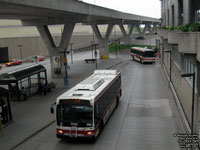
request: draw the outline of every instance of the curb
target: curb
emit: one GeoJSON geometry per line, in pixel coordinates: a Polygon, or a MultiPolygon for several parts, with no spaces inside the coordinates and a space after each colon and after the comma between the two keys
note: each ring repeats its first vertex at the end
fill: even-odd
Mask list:
{"type": "Polygon", "coordinates": [[[50,122],[46,125],[35,132],[20,142],[8,150],[14,150],[15,149],[20,145],[24,143],[33,137],[37,134],[41,132],[41,131],[45,129],[51,125],[56,121],[54,120],[50,122]]]}
{"type": "Polygon", "coordinates": [[[107,69],[109,69],[117,66],[123,63],[123,61],[120,62],[116,64],[106,68],[107,69]]]}

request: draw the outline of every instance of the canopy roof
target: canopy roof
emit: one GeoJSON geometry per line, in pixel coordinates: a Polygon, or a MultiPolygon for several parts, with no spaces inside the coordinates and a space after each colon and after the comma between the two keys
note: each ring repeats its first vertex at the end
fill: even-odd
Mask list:
{"type": "Polygon", "coordinates": [[[0,75],[0,85],[3,85],[15,82],[17,82],[17,81],[25,78],[31,76],[40,72],[42,72],[46,71],[46,69],[43,65],[37,64],[35,65],[34,65],[24,68],[20,69],[7,73],[0,75]]]}

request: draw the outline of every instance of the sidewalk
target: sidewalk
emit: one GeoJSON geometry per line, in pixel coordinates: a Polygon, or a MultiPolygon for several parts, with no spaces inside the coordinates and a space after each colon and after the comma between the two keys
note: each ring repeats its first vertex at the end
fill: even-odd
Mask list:
{"type": "MultiPolygon", "coordinates": [[[[24,102],[12,102],[11,104],[13,117],[13,121],[7,126],[3,129],[3,136],[0,135],[0,148],[3,150],[7,150],[14,149],[18,144],[22,143],[35,134],[50,124],[55,121],[55,116],[50,113],[50,106],[55,102],[57,97],[68,89],[64,89],[64,79],[53,79],[49,78],[50,82],[52,80],[57,83],[57,87],[50,92],[46,95],[36,95],[32,97],[28,98],[28,100],[24,102]]],[[[71,87],[78,83],[85,78],[92,74],[95,68],[95,63],[86,63],[82,60],[75,60],[73,65],[72,64],[68,73],[69,77],[69,87],[71,87]]],[[[122,60],[118,59],[114,59],[110,58],[109,60],[98,60],[98,69],[108,69],[112,67],[122,63],[122,60]]],[[[50,69],[47,67],[48,75],[50,74],[50,69]]]]}

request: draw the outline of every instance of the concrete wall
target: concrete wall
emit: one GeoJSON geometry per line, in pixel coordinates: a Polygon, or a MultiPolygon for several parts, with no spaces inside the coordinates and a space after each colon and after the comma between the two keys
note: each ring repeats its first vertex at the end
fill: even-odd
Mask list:
{"type": "Polygon", "coordinates": [[[132,41],[131,39],[131,44],[144,45],[149,45],[156,46],[156,40],[160,39],[159,38],[159,36],[157,35],[147,35],[149,34],[145,35],[145,39],[143,40],[138,40],[134,39],[139,35],[134,35],[132,41]]]}
{"type": "Polygon", "coordinates": [[[8,47],[9,57],[11,59],[15,59],[13,58],[19,59],[21,58],[20,54],[20,50],[18,46],[16,45],[24,45],[21,48],[22,54],[22,58],[31,57],[35,55],[42,55],[47,56],[48,54],[48,53],[44,45],[42,40],[40,38],[36,37],[32,37],[28,38],[24,37],[16,38],[1,39],[1,46],[4,47],[8,47]]]}
{"type": "MultiPolygon", "coordinates": [[[[21,55],[20,57],[19,47],[16,45],[23,45],[21,49],[22,49],[22,57],[24,60],[35,55],[41,55],[48,56],[49,53],[48,52],[41,38],[42,37],[19,37],[15,38],[10,38],[0,39],[1,41],[1,46],[4,47],[8,47],[9,53],[9,58],[11,59],[15,58],[20,59],[21,55]]],[[[74,48],[82,47],[87,44],[90,44],[90,41],[93,41],[93,35],[91,34],[89,35],[73,35],[71,41],[69,42],[74,43],[75,43],[74,48]]],[[[55,36],[53,37],[56,44],[57,45],[58,45],[60,40],[60,36],[55,36]]],[[[96,37],[95,40],[96,42],[96,37]]]]}
{"type": "MultiPolygon", "coordinates": [[[[171,65],[171,80],[174,87],[179,98],[180,102],[185,114],[188,121],[191,125],[191,116],[192,98],[192,86],[187,80],[187,78],[185,78],[181,77],[181,75],[183,68],[182,69],[183,64],[182,65],[178,67],[178,66],[174,60],[172,60],[171,65]]],[[[164,53],[163,58],[163,62],[166,67],[166,69],[168,73],[169,76],[170,74],[170,54],[168,53],[164,53]]],[[[164,50],[168,50],[170,49],[166,49],[164,50]]],[[[183,63],[183,61],[181,62],[183,63]]],[[[172,50],[173,52],[173,49],[172,50]]]]}
{"type": "MultiPolygon", "coordinates": [[[[11,59],[19,59],[21,58],[20,54],[20,50],[18,46],[16,45],[23,45],[21,49],[22,51],[22,56],[23,60],[28,60],[32,57],[36,55],[40,55],[47,56],[49,55],[48,51],[43,42],[40,36],[37,37],[22,37],[10,38],[6,38],[0,39],[1,43],[1,47],[8,47],[9,57],[11,59]]],[[[94,34],[83,34],[81,35],[73,35],[71,40],[70,43],[74,43],[73,48],[73,49],[77,49],[91,45],[91,40],[92,42],[94,37],[94,41],[98,43],[98,42],[95,36],[92,35],[94,34]]],[[[134,39],[139,35],[135,34],[133,39],[131,41],[132,44],[145,45],[151,45],[155,46],[156,45],[156,41],[158,38],[158,36],[156,35],[147,35],[145,36],[145,40],[138,40],[134,39]]],[[[53,38],[57,46],[59,44],[60,40],[60,36],[54,36],[53,38]]],[[[122,34],[118,32],[116,36],[118,39],[118,37],[122,37],[122,34]]],[[[110,39],[114,39],[115,38],[115,34],[112,34],[110,38],[110,39]]]]}
{"type": "MultiPolygon", "coordinates": [[[[22,56],[23,60],[30,59],[30,57],[34,56],[35,55],[40,55],[47,56],[49,55],[48,51],[43,42],[41,38],[42,37],[18,37],[14,38],[8,38],[0,39],[1,43],[1,47],[8,47],[9,54],[9,58],[12,59],[14,58],[19,59],[21,58],[20,54],[20,50],[18,46],[16,45],[23,45],[21,49],[22,49],[22,56]]],[[[74,43],[73,48],[73,49],[77,49],[83,47],[91,45],[91,41],[93,41],[93,37],[94,37],[94,41],[97,42],[96,37],[91,34],[86,35],[82,34],[83,35],[73,35],[71,40],[70,43],[74,43]]],[[[60,36],[54,36],[53,38],[57,46],[59,44],[60,40],[60,36]]],[[[112,39],[114,36],[115,35],[112,35],[112,39]]],[[[118,34],[118,36],[122,36],[120,35],[118,34]]]]}
{"type": "MultiPolygon", "coordinates": [[[[40,36],[38,30],[37,32],[37,28],[34,26],[22,26],[20,21],[0,20],[0,38],[4,38],[19,37],[31,37],[40,36]]],[[[87,34],[91,34],[93,33],[92,29],[90,25],[83,25],[79,23],[80,24],[76,24],[73,33],[74,35],[87,34]]],[[[53,25],[48,27],[52,35],[56,36],[60,36],[62,31],[63,31],[63,25],[53,25]]],[[[107,29],[107,25],[98,25],[100,32],[105,33],[107,29]]],[[[114,25],[113,31],[114,33],[114,28],[116,32],[120,32],[121,34],[121,31],[118,25],[114,25]]],[[[128,28],[128,27],[126,24],[125,27],[126,31],[128,28]]]]}
{"type": "Polygon", "coordinates": [[[192,99],[192,88],[190,84],[189,83],[186,78],[182,78],[181,75],[182,72],[180,71],[175,62],[173,62],[172,65],[172,81],[175,88],[178,96],[180,100],[180,102],[183,108],[187,119],[190,124],[191,124],[191,115],[192,99]]]}
{"type": "MultiPolygon", "coordinates": [[[[181,54],[181,62],[180,66],[176,63],[173,57],[172,56],[171,67],[171,81],[177,94],[182,108],[184,112],[184,114],[189,124],[191,125],[192,107],[192,85],[191,80],[190,82],[188,78],[185,78],[181,77],[181,75],[184,71],[183,72],[184,63],[184,59],[182,58],[186,58],[192,62],[193,64],[198,65],[198,63],[196,59],[196,55],[194,54],[181,54]]],[[[163,40],[163,38],[160,39],[161,44],[160,48],[162,53],[160,54],[162,55],[161,60],[163,60],[162,63],[163,63],[168,74],[169,77],[170,75],[170,53],[162,52],[166,50],[171,51],[171,55],[173,55],[173,51],[179,51],[180,47],[179,48],[178,44],[170,45],[167,40],[163,40]]],[[[198,130],[198,123],[200,119],[200,115],[197,113],[196,115],[195,113],[195,118],[198,118],[198,120],[194,120],[194,131],[197,132],[198,130]]],[[[195,109],[199,109],[198,108],[199,103],[198,103],[197,99],[199,92],[197,89],[195,92],[195,109]]],[[[195,110],[195,112],[198,112],[198,110],[195,110]]],[[[196,79],[199,80],[199,78],[196,79]]],[[[198,80],[197,84],[199,82],[198,80]]]]}
{"type": "MultiPolygon", "coordinates": [[[[23,60],[29,60],[31,56],[37,55],[41,55],[48,56],[48,52],[35,26],[29,27],[23,27],[21,26],[21,22],[17,20],[16,21],[6,20],[1,20],[0,23],[0,47],[8,47],[9,53],[9,58],[11,59],[15,58],[19,59],[21,58],[20,54],[20,50],[18,46],[16,45],[23,45],[21,49],[22,51],[22,56],[23,60]]],[[[73,48],[73,49],[77,49],[82,47],[86,47],[90,45],[91,45],[91,41],[98,43],[96,39],[96,37],[93,33],[91,26],[88,25],[76,24],[70,43],[74,43],[73,48]]],[[[60,41],[61,34],[63,30],[63,25],[57,25],[53,26],[49,26],[49,29],[54,39],[56,45],[58,46],[60,41]]],[[[115,32],[116,34],[116,38],[121,37],[122,35],[121,31],[118,25],[115,25],[114,27],[110,38],[115,38],[115,32]]],[[[98,25],[99,29],[103,37],[105,36],[105,33],[107,29],[107,25],[98,25]]],[[[126,24],[125,29],[128,29],[126,24]]]]}

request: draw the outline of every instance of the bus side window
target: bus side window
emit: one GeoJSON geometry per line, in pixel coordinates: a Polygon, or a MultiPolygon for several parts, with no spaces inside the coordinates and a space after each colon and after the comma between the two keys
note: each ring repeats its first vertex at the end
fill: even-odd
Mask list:
{"type": "Polygon", "coordinates": [[[94,108],[94,122],[96,126],[98,120],[97,119],[98,110],[98,106],[96,105],[98,105],[96,101],[94,108]]]}
{"type": "Polygon", "coordinates": [[[96,102],[94,108],[94,119],[95,125],[98,124],[98,123],[101,118],[101,113],[99,111],[99,102],[96,102]]]}

